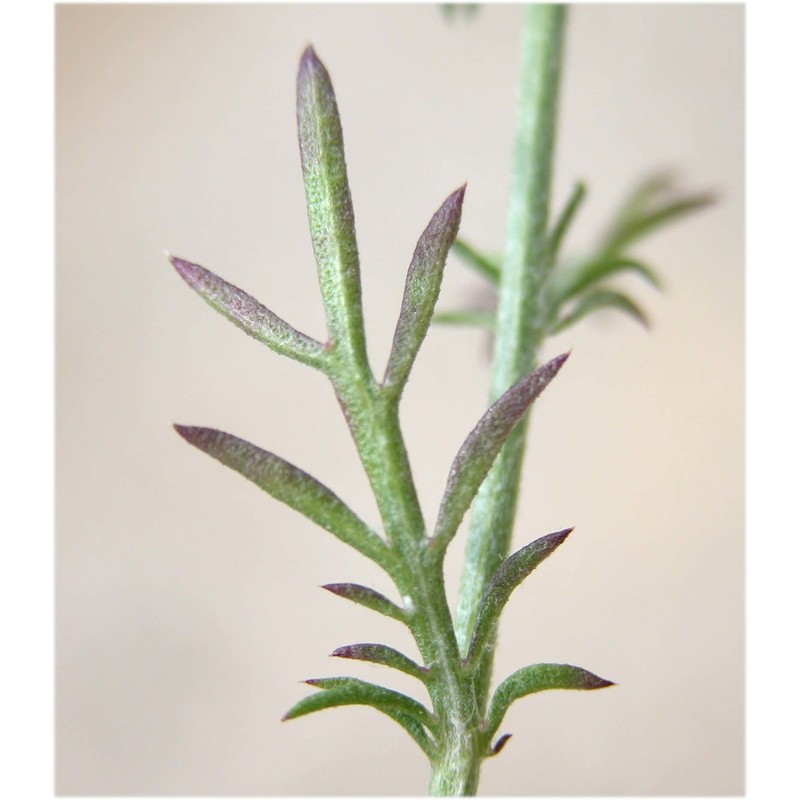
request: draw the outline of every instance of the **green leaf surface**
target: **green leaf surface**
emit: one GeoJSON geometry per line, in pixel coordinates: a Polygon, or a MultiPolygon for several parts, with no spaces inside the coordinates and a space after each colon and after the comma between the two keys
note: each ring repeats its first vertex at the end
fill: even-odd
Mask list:
{"type": "Polygon", "coordinates": [[[383,382],[384,389],[398,397],[407,380],[416,356],[429,328],[435,305],[439,295],[446,258],[457,232],[461,216],[465,187],[461,187],[450,195],[435,214],[417,243],[407,275],[401,309],[383,382]]]}
{"type": "Polygon", "coordinates": [[[520,669],[500,683],[491,700],[486,724],[487,738],[491,738],[501,723],[509,707],[514,701],[530,694],[553,689],[594,690],[614,685],[611,681],[605,680],[582,668],[564,664],[536,664],[520,669]]]}
{"type": "Polygon", "coordinates": [[[610,254],[618,253],[643,237],[668,223],[713,204],[715,197],[710,193],[701,193],[663,202],[653,210],[642,210],[637,213],[627,212],[615,225],[604,239],[603,250],[610,254]]]}
{"type": "Polygon", "coordinates": [[[301,333],[245,292],[201,266],[170,255],[170,262],[189,286],[213,308],[250,336],[265,344],[275,352],[315,367],[324,368],[326,351],[323,344],[301,333]]]}
{"type": "Polygon", "coordinates": [[[451,311],[437,312],[433,317],[432,321],[438,324],[451,325],[472,326],[483,327],[489,329],[494,329],[496,319],[493,312],[478,310],[466,310],[462,311],[451,311]]]}
{"type": "Polygon", "coordinates": [[[533,570],[562,544],[573,529],[569,528],[543,537],[531,543],[512,554],[505,560],[491,578],[481,599],[466,662],[471,667],[477,667],[489,643],[494,640],[493,636],[501,613],[512,593],[533,570]]]}
{"type": "Polygon", "coordinates": [[[272,496],[303,514],[347,544],[390,571],[392,564],[392,555],[386,544],[330,490],[308,474],[279,457],[231,434],[208,428],[175,425],[175,429],[186,441],[242,475],[272,496]]]}
{"type": "Polygon", "coordinates": [[[425,707],[406,695],[354,678],[308,679],[308,684],[324,690],[303,699],[294,705],[283,717],[284,722],[330,708],[349,705],[363,705],[372,707],[383,713],[401,725],[428,756],[432,756],[434,745],[424,727],[431,729],[433,725],[432,717],[425,707]]]}
{"type": "Polygon", "coordinates": [[[310,45],[302,55],[297,81],[297,115],[298,135],[306,195],[310,230],[327,318],[332,347],[363,374],[368,373],[361,299],[360,271],[353,210],[346,168],[342,131],[334,90],[328,72],[310,45]]]}
{"type": "Polygon", "coordinates": [[[511,431],[558,372],[569,354],[564,354],[553,359],[524,378],[509,389],[489,408],[462,445],[451,467],[434,531],[434,546],[441,554],[455,534],[465,514],[511,431]]]}
{"type": "Polygon", "coordinates": [[[298,703],[285,715],[284,720],[293,719],[315,711],[340,705],[359,704],[372,705],[380,710],[391,709],[407,715],[424,725],[431,731],[435,730],[435,722],[431,712],[420,703],[407,695],[375,684],[351,677],[334,677],[332,678],[308,679],[305,683],[325,691],[312,695],[298,703]]]}
{"type": "Polygon", "coordinates": [[[402,653],[392,648],[382,644],[366,643],[359,643],[340,647],[331,653],[332,657],[360,660],[382,665],[393,668],[426,682],[428,677],[429,671],[402,653]]]}
{"type": "Polygon", "coordinates": [[[498,286],[501,278],[501,267],[496,261],[485,254],[481,252],[463,239],[459,237],[455,241],[452,248],[453,252],[469,266],[482,276],[490,281],[493,285],[498,286]]]}
{"type": "Polygon", "coordinates": [[[633,272],[641,276],[655,287],[660,289],[661,283],[654,271],[642,262],[631,259],[614,256],[595,260],[591,260],[553,272],[548,281],[548,292],[554,304],[559,306],[606,279],[622,273],[633,272]]]}
{"type": "Polygon", "coordinates": [[[548,239],[549,264],[553,265],[557,260],[563,240],[571,225],[577,212],[582,204],[586,194],[586,187],[584,183],[580,182],[575,185],[568,201],[552,230],[548,239]]]}
{"type": "Polygon", "coordinates": [[[333,583],[321,587],[336,595],[366,607],[379,613],[407,624],[409,618],[403,610],[383,595],[367,587],[351,583],[333,583]]]}
{"type": "Polygon", "coordinates": [[[600,289],[583,295],[568,314],[564,315],[554,326],[553,333],[559,333],[595,311],[607,309],[617,309],[630,316],[648,329],[649,321],[643,310],[630,298],[622,293],[611,290],[600,289]]]}

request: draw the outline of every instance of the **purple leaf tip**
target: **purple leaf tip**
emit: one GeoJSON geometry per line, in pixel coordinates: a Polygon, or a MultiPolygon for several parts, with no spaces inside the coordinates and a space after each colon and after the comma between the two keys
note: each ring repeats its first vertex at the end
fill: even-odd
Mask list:
{"type": "Polygon", "coordinates": [[[498,755],[505,746],[513,734],[507,733],[498,738],[498,739],[492,748],[492,755],[498,755]]]}
{"type": "Polygon", "coordinates": [[[305,49],[301,57],[299,70],[301,74],[304,74],[311,70],[320,68],[322,64],[315,51],[313,46],[309,44],[305,49]]]}

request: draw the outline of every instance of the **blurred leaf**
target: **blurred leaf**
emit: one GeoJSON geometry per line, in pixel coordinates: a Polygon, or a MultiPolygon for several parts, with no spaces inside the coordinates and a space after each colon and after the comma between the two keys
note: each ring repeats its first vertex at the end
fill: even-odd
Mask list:
{"type": "Polygon", "coordinates": [[[439,7],[443,15],[448,21],[452,21],[457,17],[461,16],[466,18],[474,16],[478,9],[480,4],[472,3],[441,3],[439,7]]]}
{"type": "Polygon", "coordinates": [[[581,668],[564,664],[537,664],[520,669],[500,683],[493,696],[487,716],[487,736],[491,738],[501,723],[510,705],[516,700],[527,695],[545,690],[558,689],[593,690],[615,685],[581,668]]]}
{"type": "Polygon", "coordinates": [[[559,218],[551,231],[548,242],[549,264],[552,265],[556,263],[562,242],[571,225],[576,214],[585,197],[586,191],[586,187],[583,182],[579,182],[575,186],[570,197],[559,218]]]}
{"type": "Polygon", "coordinates": [[[308,679],[308,684],[324,690],[301,700],[284,715],[283,720],[286,721],[329,708],[348,705],[364,705],[374,707],[400,724],[430,758],[433,752],[433,744],[424,727],[432,728],[433,721],[429,711],[410,697],[383,687],[353,678],[308,679]]]}
{"type": "Polygon", "coordinates": [[[307,202],[310,231],[319,273],[319,280],[327,315],[329,332],[334,350],[346,354],[349,361],[362,370],[368,370],[361,303],[360,271],[353,210],[346,169],[342,131],[334,90],[328,72],[310,45],[302,55],[297,81],[297,114],[298,134],[307,202]]]}
{"type": "Polygon", "coordinates": [[[393,668],[426,682],[429,671],[398,651],[383,644],[363,643],[358,643],[337,648],[330,656],[365,661],[382,665],[393,668]]]}
{"type": "Polygon", "coordinates": [[[649,328],[649,322],[644,312],[633,300],[621,293],[611,290],[604,290],[600,289],[585,295],[577,302],[572,310],[558,321],[553,330],[557,334],[595,311],[605,309],[617,309],[627,314],[642,324],[645,328],[649,328]]]}
{"type": "Polygon", "coordinates": [[[455,238],[460,221],[465,187],[461,187],[447,198],[433,217],[417,243],[407,275],[401,309],[383,382],[384,388],[398,397],[406,382],[419,349],[428,331],[440,289],[446,257],[455,238]]]}
{"type": "Polygon", "coordinates": [[[487,328],[493,330],[495,325],[495,315],[493,312],[477,310],[465,310],[461,311],[437,312],[433,317],[433,322],[438,324],[455,325],[475,326],[487,328]]]}
{"type": "Polygon", "coordinates": [[[242,475],[272,496],[303,514],[334,535],[391,572],[393,556],[386,544],[331,491],[311,476],[277,456],[235,436],[213,429],[175,425],[175,429],[186,441],[242,475]]]}
{"type": "Polygon", "coordinates": [[[325,348],[321,343],[301,333],[245,292],[200,266],[170,255],[170,261],[185,282],[201,296],[209,305],[252,337],[264,343],[276,352],[315,367],[324,368],[325,348]]]}
{"type": "Polygon", "coordinates": [[[504,561],[491,578],[480,601],[466,662],[471,667],[477,667],[488,645],[494,640],[493,636],[501,613],[512,593],[533,570],[562,544],[573,529],[569,528],[543,537],[531,543],[512,554],[504,561]]]}
{"type": "Polygon", "coordinates": [[[647,176],[637,184],[623,203],[613,223],[604,238],[601,250],[608,254],[615,254],[656,228],[670,221],[705,207],[714,202],[714,195],[708,192],[691,194],[681,194],[675,188],[676,181],[671,173],[664,171],[647,176]]]}
{"type": "Polygon", "coordinates": [[[321,586],[325,589],[338,596],[342,597],[404,623],[408,624],[408,617],[404,611],[381,594],[367,587],[350,583],[336,583],[321,586]]]}
{"type": "Polygon", "coordinates": [[[548,290],[555,305],[559,306],[600,282],[615,275],[627,272],[636,272],[655,287],[660,289],[660,282],[654,271],[639,261],[615,256],[602,259],[583,262],[568,268],[562,268],[551,273],[548,279],[549,286],[548,290]]]}
{"type": "Polygon", "coordinates": [[[466,512],[512,429],[561,368],[568,354],[564,354],[553,359],[524,378],[505,392],[483,416],[462,445],[451,467],[434,532],[434,543],[441,554],[454,536],[466,512]]]}
{"type": "Polygon", "coordinates": [[[499,285],[501,277],[501,269],[498,263],[486,255],[480,252],[460,237],[455,240],[452,248],[454,253],[479,274],[487,279],[496,286],[499,285]]]}

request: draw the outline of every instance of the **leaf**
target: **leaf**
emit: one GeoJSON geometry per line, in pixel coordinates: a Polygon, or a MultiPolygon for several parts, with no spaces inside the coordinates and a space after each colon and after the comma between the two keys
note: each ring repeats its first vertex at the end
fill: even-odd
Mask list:
{"type": "Polygon", "coordinates": [[[338,596],[342,597],[404,623],[408,624],[408,617],[404,611],[381,594],[367,587],[350,583],[336,583],[325,585],[321,587],[338,596]]]}
{"type": "Polygon", "coordinates": [[[471,641],[466,661],[469,667],[473,668],[477,667],[487,647],[491,641],[501,613],[512,593],[532,571],[564,542],[573,529],[570,528],[545,536],[531,543],[512,554],[505,560],[490,579],[479,604],[471,641]]]}
{"type": "Polygon", "coordinates": [[[432,322],[439,324],[454,325],[477,326],[494,330],[496,314],[493,312],[478,310],[465,310],[461,311],[437,312],[433,317],[432,322]]]}
{"type": "Polygon", "coordinates": [[[186,441],[242,475],[272,496],[298,511],[390,572],[392,568],[392,554],[386,544],[330,490],[311,476],[279,457],[235,436],[214,429],[175,425],[175,429],[186,441]]]}
{"type": "Polygon", "coordinates": [[[553,359],[524,378],[505,392],[482,417],[462,445],[451,467],[433,535],[433,544],[441,554],[455,534],[463,518],[512,429],[559,371],[569,354],[564,354],[553,359]]]}
{"type": "Polygon", "coordinates": [[[305,683],[325,691],[308,697],[298,703],[284,716],[285,720],[296,718],[315,711],[340,705],[357,704],[371,705],[381,710],[389,708],[407,715],[424,725],[431,731],[435,731],[435,722],[432,713],[420,703],[407,695],[360,679],[348,677],[307,679],[305,683]]]}
{"type": "Polygon", "coordinates": [[[297,115],[298,135],[306,195],[310,230],[333,349],[342,353],[359,369],[368,370],[362,313],[359,259],[355,233],[354,215],[347,176],[341,125],[333,87],[327,71],[310,45],[302,55],[297,80],[297,115]]]}
{"type": "Polygon", "coordinates": [[[417,243],[407,275],[401,309],[383,382],[384,388],[398,396],[406,382],[417,354],[428,330],[440,290],[446,258],[458,230],[466,186],[462,186],[448,197],[433,217],[417,243]]]}
{"type": "Polygon", "coordinates": [[[647,234],[669,222],[711,205],[715,200],[715,196],[710,193],[701,193],[672,200],[651,211],[641,211],[628,217],[623,217],[606,236],[603,246],[604,251],[610,254],[615,254],[647,234]]]}
{"type": "Polygon", "coordinates": [[[586,186],[582,181],[575,185],[568,201],[552,230],[549,237],[548,244],[549,261],[550,265],[555,264],[559,253],[561,244],[565,236],[571,225],[573,220],[585,197],[586,191],[586,186]]]}
{"type": "Polygon", "coordinates": [[[509,733],[501,735],[492,747],[487,757],[491,757],[499,754],[513,735],[509,733]]]}
{"type": "Polygon", "coordinates": [[[581,297],[572,310],[558,321],[553,329],[553,333],[558,333],[595,311],[603,309],[617,309],[627,314],[642,324],[645,328],[649,328],[649,321],[642,309],[629,297],[621,293],[610,290],[597,290],[581,297]]]}
{"type": "Polygon", "coordinates": [[[321,343],[301,333],[245,292],[201,266],[170,255],[170,261],[185,282],[193,289],[213,308],[250,336],[265,344],[278,354],[285,355],[309,365],[324,369],[326,350],[321,343]]]}
{"type": "Polygon", "coordinates": [[[511,704],[516,700],[533,693],[553,689],[594,690],[614,685],[611,681],[605,680],[584,669],[564,664],[536,664],[522,668],[501,682],[495,692],[490,705],[486,724],[487,738],[492,738],[511,704]]]}
{"type": "Polygon", "coordinates": [[[331,653],[332,657],[360,660],[383,665],[393,668],[426,682],[429,674],[429,670],[421,666],[408,657],[396,650],[383,644],[360,643],[339,647],[331,653]]]}
{"type": "Polygon", "coordinates": [[[655,287],[660,288],[660,280],[652,269],[639,261],[618,257],[610,257],[597,260],[591,260],[581,263],[570,268],[551,273],[548,290],[554,304],[559,306],[601,281],[614,275],[626,272],[634,272],[640,275],[655,287]]]}
{"type": "Polygon", "coordinates": [[[328,679],[312,679],[305,682],[310,685],[325,690],[305,698],[297,703],[284,715],[283,720],[286,721],[329,708],[347,705],[366,705],[377,709],[399,723],[412,737],[429,757],[433,754],[433,744],[424,727],[433,728],[433,718],[425,707],[406,695],[354,678],[330,678],[328,679]]]}
{"type": "Polygon", "coordinates": [[[453,252],[469,266],[497,287],[499,285],[501,277],[501,268],[494,260],[479,251],[460,237],[454,241],[452,248],[453,252]]]}

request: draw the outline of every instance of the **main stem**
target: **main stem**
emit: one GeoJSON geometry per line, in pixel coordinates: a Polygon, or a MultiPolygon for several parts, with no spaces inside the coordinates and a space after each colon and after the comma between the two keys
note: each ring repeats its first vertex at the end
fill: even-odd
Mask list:
{"type": "MultiPolygon", "coordinates": [[[[542,289],[547,263],[548,215],[563,34],[566,12],[565,5],[536,5],[526,8],[511,191],[507,220],[506,252],[502,272],[492,370],[491,401],[535,368],[543,333],[542,289]]],[[[462,654],[466,653],[480,600],[487,582],[509,552],[521,476],[527,424],[527,417],[512,433],[481,488],[474,505],[455,623],[458,643],[462,654]]],[[[485,712],[493,658],[491,645],[477,675],[476,698],[481,712],[485,712]]]]}

